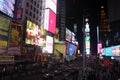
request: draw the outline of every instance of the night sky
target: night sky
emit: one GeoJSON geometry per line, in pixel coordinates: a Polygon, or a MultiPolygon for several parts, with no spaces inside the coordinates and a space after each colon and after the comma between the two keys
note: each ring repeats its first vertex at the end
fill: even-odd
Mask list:
{"type": "Polygon", "coordinates": [[[82,31],[83,23],[83,13],[84,15],[84,16],[89,18],[90,29],[91,43],[91,52],[92,54],[96,54],[97,52],[97,34],[96,27],[99,26],[100,18],[100,12],[101,0],[91,0],[93,1],[89,0],[66,0],[66,23],[68,28],[72,31],[74,30],[73,28],[73,24],[76,23],[77,25],[77,39],[79,43],[79,46],[82,54],[83,48],[83,35],[82,31]]]}

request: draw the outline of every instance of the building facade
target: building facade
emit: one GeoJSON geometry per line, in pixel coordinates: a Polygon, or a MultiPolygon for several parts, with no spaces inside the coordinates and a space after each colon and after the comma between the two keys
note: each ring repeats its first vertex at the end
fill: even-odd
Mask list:
{"type": "Polygon", "coordinates": [[[113,45],[117,45],[120,44],[120,28],[119,30],[120,24],[120,14],[119,16],[120,12],[120,8],[119,10],[120,5],[118,4],[120,4],[120,0],[114,0],[116,1],[112,0],[108,0],[107,4],[108,4],[107,8],[108,6],[108,16],[110,24],[110,27],[112,31],[111,31],[113,35],[113,43],[114,41],[113,45]]]}
{"type": "Polygon", "coordinates": [[[15,19],[24,23],[26,21],[24,20],[29,20],[37,24],[37,25],[41,25],[41,21],[42,11],[42,7],[41,3],[42,5],[42,0],[17,0],[16,5],[15,18],[15,19]]]}
{"type": "Polygon", "coordinates": [[[65,32],[66,28],[66,19],[65,21],[66,17],[66,0],[58,0],[57,13],[57,26],[60,30],[59,35],[60,33],[60,41],[65,41],[65,36],[66,32],[65,34],[66,30],[65,32]]]}

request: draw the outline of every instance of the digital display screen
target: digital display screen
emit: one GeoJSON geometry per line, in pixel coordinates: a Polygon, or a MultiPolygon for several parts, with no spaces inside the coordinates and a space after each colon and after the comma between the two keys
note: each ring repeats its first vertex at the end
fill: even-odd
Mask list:
{"type": "Polygon", "coordinates": [[[50,9],[55,13],[56,13],[57,1],[58,0],[47,0],[46,3],[46,7],[44,8],[49,8],[50,9]]]}
{"type": "Polygon", "coordinates": [[[69,44],[68,50],[68,54],[71,55],[75,54],[76,52],[76,46],[72,44],[69,44]]]}
{"type": "Polygon", "coordinates": [[[15,0],[0,0],[0,11],[1,11],[9,16],[13,18],[13,14],[14,8],[15,0]]]}
{"type": "Polygon", "coordinates": [[[27,22],[26,29],[26,36],[25,43],[28,44],[41,46],[45,46],[46,44],[46,32],[44,28],[40,27],[34,23],[28,20],[27,22]]]}
{"type": "Polygon", "coordinates": [[[113,46],[112,49],[113,56],[120,56],[120,45],[116,46],[113,46]]]}
{"type": "Polygon", "coordinates": [[[106,47],[108,48],[103,48],[103,51],[102,55],[109,56],[120,56],[120,45],[116,45],[118,46],[106,47]]]}
{"type": "Polygon", "coordinates": [[[102,45],[100,42],[97,46],[98,49],[97,50],[98,54],[101,54],[102,52],[101,53],[102,45]]]}
{"type": "Polygon", "coordinates": [[[54,34],[55,34],[56,28],[56,15],[52,10],[48,9],[46,9],[45,12],[44,27],[45,29],[50,32],[54,34]]]}

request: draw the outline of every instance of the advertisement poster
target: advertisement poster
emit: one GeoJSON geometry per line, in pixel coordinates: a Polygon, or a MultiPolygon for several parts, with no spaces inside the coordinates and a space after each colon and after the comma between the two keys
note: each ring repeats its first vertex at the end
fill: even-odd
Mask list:
{"type": "Polygon", "coordinates": [[[20,55],[21,51],[20,53],[20,44],[22,41],[22,32],[23,34],[22,30],[23,32],[22,28],[22,24],[14,22],[11,22],[10,27],[9,40],[8,54],[13,55],[20,55]]]}
{"type": "Polygon", "coordinates": [[[98,43],[97,46],[97,52],[98,54],[102,54],[102,43],[98,43]]]}
{"type": "Polygon", "coordinates": [[[103,50],[102,55],[109,56],[120,56],[120,45],[117,45],[115,46],[103,48],[103,50]]]}
{"type": "Polygon", "coordinates": [[[25,42],[26,44],[35,45],[42,46],[46,46],[46,30],[42,27],[40,27],[34,23],[28,20],[27,22],[26,29],[26,37],[25,42]]]}
{"type": "Polygon", "coordinates": [[[14,8],[15,0],[0,0],[0,11],[1,11],[9,16],[13,18],[14,15],[13,14],[14,8]]]}
{"type": "Polygon", "coordinates": [[[57,4],[57,0],[46,0],[46,4],[45,8],[49,8],[50,9],[55,13],[56,13],[57,4]]]}
{"type": "Polygon", "coordinates": [[[77,47],[74,45],[70,43],[68,49],[68,53],[69,55],[73,55],[77,53],[76,52],[77,47]]]}
{"type": "Polygon", "coordinates": [[[36,24],[30,21],[27,21],[26,30],[26,38],[25,43],[28,44],[36,45],[37,41],[38,27],[36,24]]]}
{"type": "Polygon", "coordinates": [[[68,29],[66,27],[66,41],[67,41],[71,42],[72,34],[72,32],[68,29]]]}
{"type": "Polygon", "coordinates": [[[44,28],[48,31],[54,34],[55,34],[56,28],[56,15],[52,10],[48,9],[46,9],[45,12],[44,24],[44,28]]]}
{"type": "Polygon", "coordinates": [[[43,53],[51,53],[52,55],[53,51],[53,37],[47,35],[46,38],[46,47],[43,47],[43,53]]]}
{"type": "Polygon", "coordinates": [[[40,27],[38,31],[37,40],[38,41],[37,44],[39,46],[45,47],[46,45],[46,30],[42,27],[40,27]]]}
{"type": "Polygon", "coordinates": [[[55,57],[59,57],[64,56],[65,58],[66,52],[66,47],[67,49],[66,44],[58,44],[60,43],[54,45],[54,55],[55,57]]]}
{"type": "Polygon", "coordinates": [[[6,51],[8,44],[8,36],[9,28],[10,20],[7,19],[1,16],[0,17],[0,54],[4,54],[6,51]]]}

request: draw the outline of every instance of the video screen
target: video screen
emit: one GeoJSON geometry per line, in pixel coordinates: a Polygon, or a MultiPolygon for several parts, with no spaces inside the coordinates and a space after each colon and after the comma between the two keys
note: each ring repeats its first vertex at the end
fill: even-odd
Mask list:
{"type": "Polygon", "coordinates": [[[101,51],[102,49],[102,45],[103,44],[99,43],[97,45],[97,53],[100,54],[103,52],[101,51]]]}
{"type": "Polygon", "coordinates": [[[109,56],[120,56],[120,45],[117,45],[115,46],[103,48],[103,50],[102,55],[109,56]]]}
{"type": "Polygon", "coordinates": [[[74,45],[70,43],[68,46],[68,55],[72,55],[76,54],[76,49],[78,48],[74,45]]]}
{"type": "Polygon", "coordinates": [[[56,13],[57,1],[58,0],[47,0],[46,3],[45,8],[49,8],[50,9],[55,13],[56,13]]]}
{"type": "Polygon", "coordinates": [[[113,56],[120,56],[120,45],[116,45],[118,46],[113,46],[112,49],[113,56]]]}
{"type": "Polygon", "coordinates": [[[13,14],[14,8],[15,0],[0,0],[0,11],[1,11],[9,16],[13,18],[13,14]]]}
{"type": "Polygon", "coordinates": [[[46,9],[45,12],[44,24],[44,28],[48,31],[54,34],[55,34],[56,28],[56,15],[52,10],[48,9],[46,9]]]}
{"type": "Polygon", "coordinates": [[[45,46],[46,44],[46,32],[44,28],[40,27],[34,23],[28,20],[27,22],[26,29],[26,36],[25,43],[28,44],[41,46],[45,46]]]}

